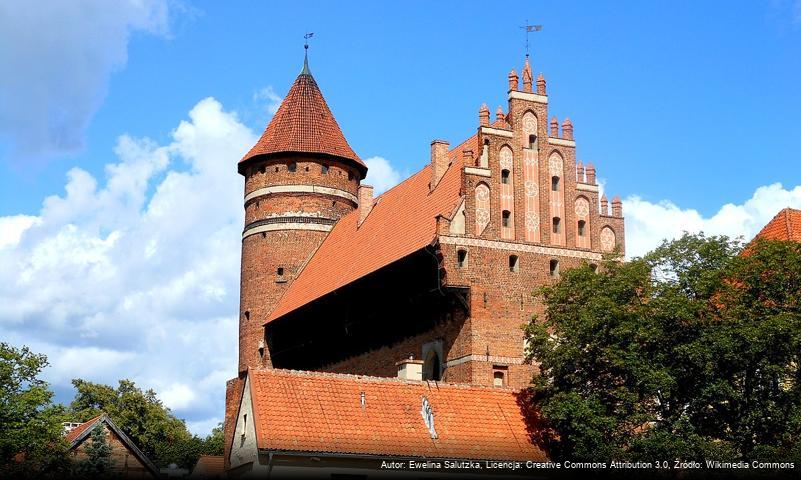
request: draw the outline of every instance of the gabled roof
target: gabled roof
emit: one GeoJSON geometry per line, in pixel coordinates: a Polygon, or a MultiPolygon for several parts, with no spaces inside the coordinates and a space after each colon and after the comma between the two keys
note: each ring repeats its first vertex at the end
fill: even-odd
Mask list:
{"type": "Polygon", "coordinates": [[[194,467],[190,476],[192,477],[209,478],[220,477],[225,474],[224,467],[224,457],[220,455],[201,455],[194,467]]]}
{"type": "Polygon", "coordinates": [[[789,208],[784,208],[754,237],[769,240],[789,240],[801,242],[801,210],[789,208]]]}
{"type": "Polygon", "coordinates": [[[523,410],[518,401],[521,392],[510,389],[351,375],[271,369],[260,369],[248,371],[256,432],[257,447],[261,450],[333,453],[450,459],[545,460],[545,454],[531,442],[523,410]],[[434,415],[434,428],[437,438],[433,438],[421,413],[425,397],[434,415]],[[364,392],[364,406],[360,401],[364,392]]]}
{"type": "Polygon", "coordinates": [[[358,208],[340,219],[280,300],[265,324],[329,293],[419,250],[432,242],[436,235],[436,216],[449,215],[460,199],[462,159],[460,150],[455,154],[458,148],[468,144],[469,140],[450,152],[451,165],[434,190],[430,192],[431,164],[375,199],[373,208],[362,224],[358,226],[359,214],[358,208]]]}
{"type": "Polygon", "coordinates": [[[303,72],[298,76],[259,140],[239,162],[240,172],[244,163],[256,156],[280,153],[314,153],[334,156],[351,161],[357,167],[364,177],[367,167],[349,145],[328,106],[313,76],[305,67],[303,72]]]}
{"type": "Polygon", "coordinates": [[[139,459],[142,463],[155,477],[159,477],[160,473],[158,469],[150,460],[110,418],[105,414],[101,414],[79,425],[67,433],[66,438],[71,450],[76,448],[91,435],[91,432],[96,425],[103,423],[113,432],[118,436],[123,445],[139,459]]]}

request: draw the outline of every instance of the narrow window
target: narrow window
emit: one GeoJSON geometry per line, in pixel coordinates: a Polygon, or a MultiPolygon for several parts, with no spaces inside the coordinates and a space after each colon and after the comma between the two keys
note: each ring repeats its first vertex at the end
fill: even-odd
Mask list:
{"type": "Polygon", "coordinates": [[[467,266],[467,251],[465,250],[458,250],[457,255],[457,265],[459,268],[463,268],[467,266]]]}
{"type": "Polygon", "coordinates": [[[246,320],[248,320],[249,322],[250,317],[250,313],[249,311],[245,311],[244,313],[246,320]]]}
{"type": "Polygon", "coordinates": [[[283,276],[284,274],[284,268],[282,267],[278,267],[277,270],[277,275],[279,276],[283,276]]]}
{"type": "Polygon", "coordinates": [[[324,164],[321,168],[321,172],[323,175],[327,175],[329,170],[329,166],[324,164]]]}
{"type": "Polygon", "coordinates": [[[504,169],[501,173],[501,183],[504,184],[509,184],[509,178],[510,174],[509,170],[504,169]]]}
{"type": "Polygon", "coordinates": [[[348,179],[349,181],[353,180],[353,174],[352,172],[348,172],[348,179]]]}
{"type": "Polygon", "coordinates": [[[275,169],[276,174],[279,170],[279,168],[277,165],[275,168],[275,169]]]}
{"type": "Polygon", "coordinates": [[[529,136],[529,148],[533,149],[536,148],[537,136],[533,134],[532,134],[530,135],[529,136]]]}
{"type": "Polygon", "coordinates": [[[509,270],[512,272],[518,272],[519,270],[519,257],[516,255],[511,255],[509,258],[509,270]]]}
{"type": "Polygon", "coordinates": [[[596,273],[598,272],[598,265],[593,263],[589,265],[593,272],[596,273]]]}
{"type": "Polygon", "coordinates": [[[553,176],[551,180],[551,183],[552,191],[556,192],[559,191],[559,186],[560,180],[558,176],[553,176]]]}
{"type": "Polygon", "coordinates": [[[297,168],[297,163],[293,162],[288,165],[288,171],[291,172],[296,172],[297,168]]]}
{"type": "Polygon", "coordinates": [[[558,277],[559,273],[559,261],[555,259],[551,259],[553,260],[550,260],[550,276],[553,277],[558,277]]]}
{"type": "Polygon", "coordinates": [[[263,165],[259,168],[259,172],[262,174],[266,173],[265,172],[265,166],[263,165]]]}
{"type": "Polygon", "coordinates": [[[433,380],[437,381],[441,380],[441,366],[439,356],[435,350],[430,350],[426,359],[424,363],[423,370],[423,380],[433,380]]]}
{"type": "Polygon", "coordinates": [[[503,371],[498,370],[494,372],[493,377],[493,385],[496,387],[501,387],[505,386],[505,375],[503,371]]]}
{"type": "Polygon", "coordinates": [[[561,232],[561,221],[559,217],[554,217],[552,223],[552,232],[555,234],[560,234],[561,232]]]}
{"type": "Polygon", "coordinates": [[[510,227],[511,225],[511,215],[510,211],[506,210],[505,209],[502,213],[502,223],[503,227],[510,227]]]}
{"type": "Polygon", "coordinates": [[[585,234],[586,222],[583,220],[579,220],[578,223],[578,235],[583,237],[585,234]]]}

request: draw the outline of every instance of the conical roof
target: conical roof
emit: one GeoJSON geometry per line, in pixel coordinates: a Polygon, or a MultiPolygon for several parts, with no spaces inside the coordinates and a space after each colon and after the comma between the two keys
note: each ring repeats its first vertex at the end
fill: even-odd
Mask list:
{"type": "Polygon", "coordinates": [[[352,161],[364,177],[367,167],[349,145],[328,106],[315,80],[305,63],[303,70],[294,83],[259,140],[239,162],[240,167],[249,160],[257,156],[284,153],[311,153],[329,155],[352,161]]]}

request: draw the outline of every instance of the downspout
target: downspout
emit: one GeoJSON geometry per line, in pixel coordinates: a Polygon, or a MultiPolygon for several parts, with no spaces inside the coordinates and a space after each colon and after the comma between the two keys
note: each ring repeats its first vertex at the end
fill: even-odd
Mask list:
{"type": "Polygon", "coordinates": [[[270,478],[273,465],[273,453],[269,451],[268,455],[268,459],[267,470],[266,478],[270,478]]]}

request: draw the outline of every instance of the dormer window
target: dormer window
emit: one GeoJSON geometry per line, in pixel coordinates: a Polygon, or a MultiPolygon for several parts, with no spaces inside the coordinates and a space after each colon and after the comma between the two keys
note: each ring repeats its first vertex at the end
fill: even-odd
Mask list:
{"type": "Polygon", "coordinates": [[[504,184],[509,184],[509,180],[510,174],[509,170],[505,169],[501,171],[501,183],[504,184]]]}
{"type": "Polygon", "coordinates": [[[503,227],[511,227],[511,212],[508,210],[504,210],[502,213],[502,223],[503,227]]]}
{"type": "Polygon", "coordinates": [[[296,162],[292,162],[288,164],[288,171],[291,172],[296,172],[297,168],[297,164],[296,162]]]}
{"type": "Polygon", "coordinates": [[[560,182],[560,178],[557,176],[553,176],[551,180],[551,190],[555,192],[559,192],[560,182]]]}

